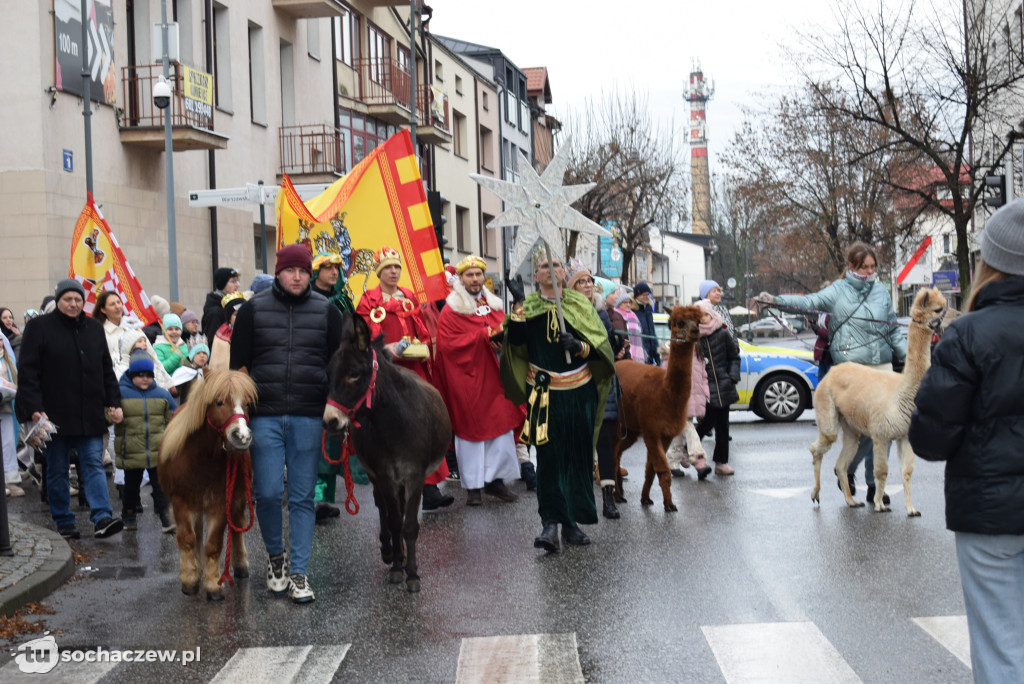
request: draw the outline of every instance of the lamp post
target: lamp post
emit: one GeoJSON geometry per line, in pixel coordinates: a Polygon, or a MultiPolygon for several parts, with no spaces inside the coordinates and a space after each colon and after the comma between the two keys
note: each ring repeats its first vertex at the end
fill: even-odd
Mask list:
{"type": "Polygon", "coordinates": [[[161,0],[162,67],[163,74],[162,81],[153,86],[153,99],[157,107],[163,110],[164,119],[167,192],[168,247],[169,255],[169,295],[171,301],[178,301],[178,287],[176,233],[176,223],[174,197],[172,120],[171,96],[173,91],[169,81],[169,44],[167,14],[167,0],[161,0]]]}

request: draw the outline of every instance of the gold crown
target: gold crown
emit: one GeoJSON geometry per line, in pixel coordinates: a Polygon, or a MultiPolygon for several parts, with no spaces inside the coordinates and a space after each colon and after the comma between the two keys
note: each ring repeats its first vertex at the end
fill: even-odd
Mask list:
{"type": "Polygon", "coordinates": [[[469,255],[460,261],[456,267],[456,274],[461,275],[467,270],[471,268],[478,268],[486,272],[487,263],[481,258],[474,255],[469,255]]]}
{"type": "Polygon", "coordinates": [[[378,276],[383,268],[390,265],[402,266],[401,255],[396,249],[384,245],[375,255],[375,271],[378,276]]]}

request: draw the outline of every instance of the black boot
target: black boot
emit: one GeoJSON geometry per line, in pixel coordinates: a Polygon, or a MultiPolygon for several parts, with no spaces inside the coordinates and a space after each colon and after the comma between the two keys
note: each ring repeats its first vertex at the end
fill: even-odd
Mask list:
{"type": "MultiPolygon", "coordinates": [[[[856,493],[854,474],[848,472],[848,480],[849,488],[851,496],[855,495],[856,493]]],[[[837,476],[837,486],[841,491],[841,482],[838,475],[838,472],[835,471],[837,476]]]]}
{"type": "Polygon", "coordinates": [[[566,544],[576,546],[590,545],[591,541],[582,531],[577,525],[571,525],[562,524],[562,537],[566,544]]]}
{"type": "Polygon", "coordinates": [[[610,519],[620,519],[620,514],[615,504],[614,491],[614,485],[606,485],[602,487],[603,501],[603,516],[610,519]]]}
{"type": "Polygon", "coordinates": [[[556,553],[559,551],[558,530],[557,522],[544,522],[541,535],[535,538],[534,543],[534,548],[541,548],[551,553],[556,553]]]}
{"type": "MultiPolygon", "coordinates": [[[[866,503],[873,505],[876,491],[875,485],[870,485],[867,489],[866,503]]],[[[883,505],[890,505],[890,498],[887,494],[883,493],[883,505]]]]}
{"type": "Polygon", "coordinates": [[[516,501],[518,497],[508,489],[501,478],[497,478],[491,482],[485,483],[484,490],[488,494],[506,502],[516,501]]]}
{"type": "Polygon", "coordinates": [[[520,464],[521,479],[526,483],[527,490],[534,491],[536,490],[536,474],[534,464],[530,461],[525,461],[520,464]]]}
{"type": "Polygon", "coordinates": [[[437,485],[425,485],[422,494],[422,510],[427,511],[434,510],[438,508],[450,506],[454,501],[454,497],[449,495],[442,495],[437,485]]]}

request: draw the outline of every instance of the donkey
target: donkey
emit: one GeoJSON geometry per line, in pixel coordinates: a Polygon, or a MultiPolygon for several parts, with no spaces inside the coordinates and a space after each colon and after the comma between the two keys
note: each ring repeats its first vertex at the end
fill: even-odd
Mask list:
{"type": "Polygon", "coordinates": [[[341,344],[328,364],[329,381],[328,400],[323,419],[324,428],[331,433],[350,432],[352,444],[373,485],[374,501],[380,516],[381,559],[392,566],[387,579],[393,584],[399,583],[405,575],[408,592],[418,592],[420,588],[415,549],[419,528],[418,515],[425,478],[439,467],[452,437],[450,420],[440,393],[413,372],[393,364],[384,350],[384,335],[371,340],[369,327],[360,316],[348,314],[344,318],[341,344]]]}

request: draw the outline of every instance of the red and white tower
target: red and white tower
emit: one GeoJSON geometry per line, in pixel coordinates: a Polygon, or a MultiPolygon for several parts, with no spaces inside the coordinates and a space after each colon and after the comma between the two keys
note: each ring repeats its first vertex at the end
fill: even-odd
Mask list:
{"type": "Polygon", "coordinates": [[[692,232],[698,234],[710,234],[711,220],[710,183],[707,148],[706,104],[714,95],[714,85],[705,80],[699,60],[693,63],[689,79],[689,92],[684,97],[690,104],[690,133],[692,196],[692,232]]]}

